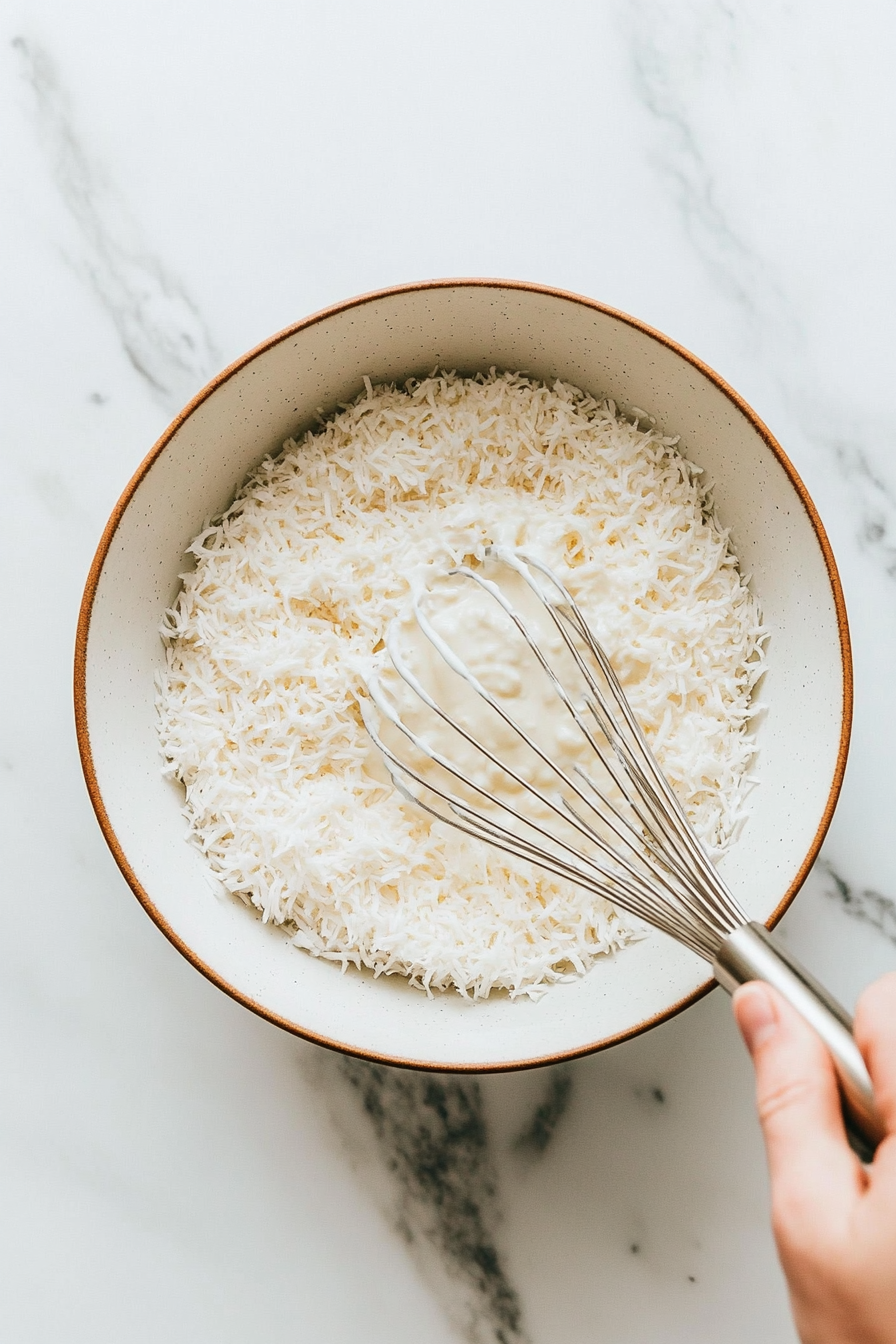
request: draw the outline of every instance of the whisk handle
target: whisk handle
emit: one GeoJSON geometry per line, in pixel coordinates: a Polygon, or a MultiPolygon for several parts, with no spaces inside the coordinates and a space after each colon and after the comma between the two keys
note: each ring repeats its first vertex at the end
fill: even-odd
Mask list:
{"type": "Polygon", "coordinates": [[[747,981],[762,980],[776,988],[819,1034],[830,1052],[839,1082],[844,1119],[850,1144],[862,1161],[869,1162],[885,1131],[875,1103],[872,1082],[852,1033],[853,1018],[781,945],[760,923],[751,922],[739,928],[722,943],[713,962],[713,969],[717,982],[730,994],[747,981]]]}

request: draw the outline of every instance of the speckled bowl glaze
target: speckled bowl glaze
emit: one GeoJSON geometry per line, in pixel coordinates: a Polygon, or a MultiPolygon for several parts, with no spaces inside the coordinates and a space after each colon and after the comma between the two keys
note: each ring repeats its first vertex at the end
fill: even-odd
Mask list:
{"type": "Polygon", "coordinates": [[[130,482],[107,525],[88,578],[78,630],[75,672],[77,733],[88,789],[107,842],[134,893],[170,941],[215,984],[270,1021],[311,1040],[376,1060],[435,1069],[496,1070],[546,1063],[601,1049],[643,1031],[686,1007],[710,987],[706,965],[659,933],[608,959],[575,983],[553,987],[537,1004],[498,996],[474,1006],[453,993],[428,998],[399,978],[347,972],[292,948],[286,932],[265,925],[243,904],[215,896],[201,856],[185,842],[181,789],[162,778],[155,722],[153,675],[163,662],[159,620],[176,595],[186,547],[208,517],[225,506],[260,458],[362,388],[362,376],[391,381],[429,373],[436,365],[469,373],[495,366],[568,382],[649,412],[714,483],[718,514],[758,595],[771,633],[762,697],[768,708],[757,728],[760,780],[748,825],[723,864],[725,877],[751,916],[773,925],[791,902],[811,866],[831,818],[844,771],[851,714],[851,667],[843,596],[827,538],[806,490],[780,447],[747,405],[709,368],[656,330],[586,298],[530,284],[488,280],[450,280],[409,285],[348,300],[294,325],[236,362],[202,390],[159,440],[130,482]]]}

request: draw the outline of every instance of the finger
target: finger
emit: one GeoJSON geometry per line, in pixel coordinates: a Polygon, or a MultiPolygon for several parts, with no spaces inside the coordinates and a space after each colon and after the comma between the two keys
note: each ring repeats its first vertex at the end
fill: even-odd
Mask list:
{"type": "Polygon", "coordinates": [[[874,1084],[875,1098],[888,1133],[896,1134],[896,971],[883,977],[867,988],[859,999],[855,1019],[855,1037],[865,1059],[874,1084]]]}
{"type": "Polygon", "coordinates": [[[760,981],[739,987],[734,997],[734,1013],[756,1068],[757,1104],[768,1157],[774,1206],[784,1222],[807,1221],[820,1217],[829,1219],[839,1210],[845,1214],[862,1185],[861,1166],[848,1147],[841,1111],[839,1093],[831,1057],[816,1033],[775,990],[760,981]]]}

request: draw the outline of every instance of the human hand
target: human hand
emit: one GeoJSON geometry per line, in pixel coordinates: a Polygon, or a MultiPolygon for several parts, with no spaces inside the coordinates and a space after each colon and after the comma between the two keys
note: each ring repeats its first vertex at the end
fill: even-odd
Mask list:
{"type": "Polygon", "coordinates": [[[770,1172],[773,1230],[789,1290],[795,1322],[803,1344],[896,1344],[896,976],[893,972],[866,989],[856,1010],[855,1037],[867,1064],[887,1133],[870,1167],[864,1168],[847,1145],[832,1059],[814,1031],[774,989],[759,981],[741,986],[733,998],[735,1016],[756,1068],[758,1106],[770,1172]]]}

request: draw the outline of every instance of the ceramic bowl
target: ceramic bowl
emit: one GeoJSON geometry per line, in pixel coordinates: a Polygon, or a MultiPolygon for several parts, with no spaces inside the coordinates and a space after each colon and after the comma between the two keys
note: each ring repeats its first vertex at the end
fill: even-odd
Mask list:
{"type": "Polygon", "coordinates": [[[218,986],[262,1016],[308,1039],[376,1060],[439,1069],[496,1070],[551,1062],[597,1050],[639,1033],[686,1007],[711,986],[706,964],[658,933],[600,963],[575,983],[555,986],[537,1003],[498,996],[474,1005],[451,993],[428,998],[401,979],[342,970],[291,947],[287,933],[262,923],[248,907],[214,894],[201,856],[185,842],[181,789],[162,778],[154,708],[154,673],[163,663],[159,621],[177,592],[187,546],[209,516],[222,509],[262,457],[362,388],[362,379],[401,381],[439,366],[470,373],[494,366],[562,380],[649,412],[715,484],[716,510],[757,593],[771,634],[762,697],[768,707],[757,730],[759,784],[744,833],[722,863],[725,877],[751,916],[773,926],[800,887],[818,851],[835,805],[845,766],[851,711],[850,660],[844,601],[828,541],[807,492],[779,445],[742,399],[697,358],[645,324],[584,298],[531,284],[485,280],[418,283],[349,300],[297,323],[236,362],[202,390],[159,440],[130,482],[104,531],[84,594],[76,654],[76,726],[88,789],[107,842],[134,893],[173,945],[218,986]]]}

